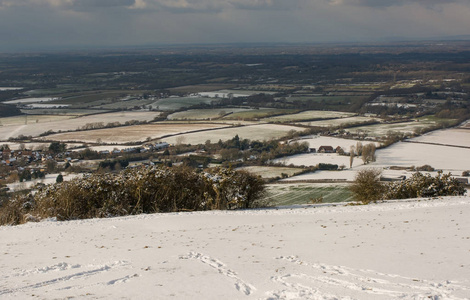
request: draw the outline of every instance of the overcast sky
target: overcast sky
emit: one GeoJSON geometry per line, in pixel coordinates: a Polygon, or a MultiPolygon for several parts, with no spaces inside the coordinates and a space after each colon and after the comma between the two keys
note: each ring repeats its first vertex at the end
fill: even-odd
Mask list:
{"type": "Polygon", "coordinates": [[[327,42],[382,41],[393,39],[419,39],[470,34],[470,0],[465,0],[0,0],[0,51],[33,51],[48,48],[72,48],[172,44],[207,43],[293,42],[327,42]]]}

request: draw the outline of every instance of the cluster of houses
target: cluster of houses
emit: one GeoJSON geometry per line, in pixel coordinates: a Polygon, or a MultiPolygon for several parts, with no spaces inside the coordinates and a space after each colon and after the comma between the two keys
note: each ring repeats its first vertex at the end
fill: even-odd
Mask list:
{"type": "MultiPolygon", "coordinates": [[[[72,159],[70,156],[70,152],[59,153],[54,155],[48,152],[43,151],[39,150],[12,150],[8,148],[4,148],[0,153],[0,165],[14,166],[20,161],[27,164],[35,162],[44,162],[48,160],[64,161],[65,162],[73,163],[79,161],[76,159],[72,159]]],[[[132,153],[152,151],[158,151],[166,149],[171,145],[165,142],[161,142],[154,144],[146,144],[143,148],[139,147],[133,147],[122,149],[106,150],[98,151],[102,155],[119,154],[128,153],[132,153]]]]}
{"type": "Polygon", "coordinates": [[[99,153],[103,155],[112,154],[133,153],[143,152],[154,151],[159,151],[167,149],[167,148],[171,145],[165,142],[159,142],[161,143],[151,144],[147,144],[142,147],[132,147],[123,149],[105,150],[99,151],[99,153]]]}
{"type": "Polygon", "coordinates": [[[344,149],[342,147],[338,146],[335,148],[334,148],[331,146],[320,146],[318,149],[318,150],[315,148],[309,148],[309,152],[312,153],[344,153],[344,149]]]}
{"type": "Polygon", "coordinates": [[[7,148],[0,152],[0,164],[12,166],[20,160],[28,163],[47,160],[53,157],[48,154],[41,152],[43,151],[21,150],[11,150],[7,148]]]}
{"type": "MultiPolygon", "coordinates": [[[[4,174],[0,174],[0,179],[4,178],[13,171],[19,173],[26,169],[32,170],[31,166],[39,164],[40,171],[44,171],[44,164],[48,161],[54,161],[60,163],[68,163],[71,165],[80,161],[78,158],[71,158],[75,156],[71,152],[67,151],[55,154],[49,151],[21,149],[22,150],[12,150],[7,147],[3,147],[0,151],[0,166],[4,166],[3,170],[4,174]]],[[[160,143],[148,144],[143,147],[132,147],[123,149],[105,150],[99,152],[103,157],[107,157],[107,155],[114,155],[128,153],[132,153],[154,151],[160,151],[166,149],[171,145],[165,142],[158,142],[160,143]]]]}

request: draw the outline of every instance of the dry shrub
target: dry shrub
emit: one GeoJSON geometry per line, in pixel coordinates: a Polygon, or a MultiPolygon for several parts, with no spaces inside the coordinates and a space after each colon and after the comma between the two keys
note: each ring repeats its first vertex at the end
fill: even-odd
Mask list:
{"type": "Polygon", "coordinates": [[[16,225],[24,223],[27,221],[27,217],[29,213],[33,207],[33,201],[30,197],[24,196],[16,196],[12,198],[4,200],[1,204],[0,209],[0,225],[16,225]]]}
{"type": "MultiPolygon", "coordinates": [[[[216,169],[206,172],[196,172],[192,169],[184,167],[173,168],[161,167],[143,167],[124,171],[117,174],[97,174],[89,175],[83,178],[76,178],[68,182],[58,183],[47,186],[35,193],[31,209],[27,212],[40,219],[54,217],[58,220],[65,220],[119,216],[145,213],[226,209],[248,208],[257,207],[264,204],[260,201],[264,194],[264,183],[261,178],[246,172],[227,169],[216,169]]],[[[18,223],[24,214],[19,204],[12,202],[12,207],[8,209],[10,215],[0,224],[18,223]]]]}
{"type": "Polygon", "coordinates": [[[414,173],[411,177],[405,180],[397,182],[393,182],[387,185],[383,197],[385,199],[401,199],[423,197],[453,196],[464,195],[466,192],[464,185],[456,179],[452,177],[450,173],[444,175],[441,170],[434,178],[428,174],[423,174],[419,172],[414,173]]]}
{"type": "Polygon", "coordinates": [[[369,169],[365,169],[360,171],[356,174],[354,183],[352,184],[350,188],[356,200],[360,201],[366,204],[372,201],[380,200],[382,197],[383,189],[384,189],[383,185],[380,181],[381,169],[375,169],[371,168],[369,169]]]}
{"type": "Polygon", "coordinates": [[[351,187],[351,189],[356,199],[364,203],[368,203],[371,201],[383,199],[400,199],[424,197],[455,196],[464,195],[466,191],[464,184],[451,176],[451,174],[443,174],[441,170],[434,178],[428,174],[423,174],[419,172],[414,173],[411,177],[405,180],[393,182],[386,184],[380,183],[380,175],[381,171],[378,169],[366,169],[358,172],[354,182],[351,187]]]}

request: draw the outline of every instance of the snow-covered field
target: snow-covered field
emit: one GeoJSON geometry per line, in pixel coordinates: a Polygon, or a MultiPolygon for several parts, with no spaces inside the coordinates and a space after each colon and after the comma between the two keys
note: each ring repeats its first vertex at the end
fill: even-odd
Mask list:
{"type": "Polygon", "coordinates": [[[176,144],[181,139],[186,144],[202,144],[209,140],[213,143],[215,143],[219,140],[225,141],[233,138],[234,136],[239,135],[240,139],[259,140],[261,141],[280,138],[287,135],[291,131],[301,131],[304,129],[300,127],[272,124],[262,124],[260,125],[246,126],[222,129],[200,132],[183,134],[176,136],[165,138],[165,141],[171,144],[176,144]]]}
{"type": "Polygon", "coordinates": [[[423,121],[419,122],[409,122],[390,124],[379,124],[364,126],[356,127],[347,129],[345,130],[353,133],[362,132],[366,132],[369,136],[373,136],[378,137],[386,135],[390,131],[396,132],[400,132],[406,134],[410,134],[418,130],[434,125],[436,123],[430,121],[428,122],[423,121]]]}
{"type": "MultiPolygon", "coordinates": [[[[320,163],[331,164],[336,164],[339,166],[343,165],[349,169],[350,163],[350,157],[348,156],[340,155],[336,153],[306,153],[280,158],[272,161],[276,163],[283,163],[286,165],[292,164],[296,166],[315,166],[320,163]]],[[[313,136],[310,138],[304,138],[295,141],[302,143],[307,142],[310,148],[314,148],[318,151],[321,146],[331,146],[335,148],[339,146],[343,148],[344,151],[349,152],[352,146],[356,146],[358,142],[364,145],[371,143],[375,143],[377,147],[380,144],[376,142],[355,140],[351,139],[345,139],[332,137],[318,136],[313,136]]],[[[353,161],[353,167],[362,165],[363,163],[361,157],[355,157],[353,161]]]]}
{"type": "MultiPolygon", "coordinates": [[[[273,160],[274,163],[281,163],[287,166],[291,164],[295,166],[315,166],[321,163],[328,164],[336,164],[339,166],[343,165],[348,169],[350,165],[350,156],[342,156],[338,154],[334,153],[303,153],[305,154],[300,154],[273,160]]],[[[353,163],[353,167],[362,165],[363,163],[361,157],[355,157],[353,163]]]]}
{"type": "Polygon", "coordinates": [[[304,169],[298,168],[279,167],[263,166],[245,166],[247,167],[241,167],[236,169],[238,170],[242,170],[247,171],[255,175],[261,176],[263,178],[270,178],[281,177],[283,173],[284,174],[291,176],[296,173],[300,172],[304,169]]]}
{"type": "MultiPolygon", "coordinates": [[[[12,191],[18,191],[31,188],[38,184],[38,183],[49,184],[55,183],[58,175],[60,174],[58,173],[54,173],[56,174],[48,174],[44,177],[46,178],[32,180],[23,182],[17,182],[9,184],[7,184],[7,187],[12,191]]],[[[79,174],[63,174],[63,179],[64,181],[68,181],[76,177],[81,176],[83,175],[79,174]]]]}
{"type": "Polygon", "coordinates": [[[30,136],[37,136],[50,130],[57,131],[62,130],[60,131],[76,130],[89,123],[103,122],[105,126],[108,122],[117,122],[124,123],[127,121],[135,120],[140,121],[151,121],[161,113],[159,112],[141,112],[127,111],[125,112],[118,112],[85,116],[81,117],[73,118],[64,121],[63,118],[70,118],[70,116],[44,116],[36,117],[28,116],[26,120],[29,120],[26,125],[24,124],[12,126],[0,126],[0,140],[7,140],[12,137],[16,137],[20,135],[30,136]],[[40,122],[36,123],[36,120],[40,120],[45,118],[49,118],[51,122],[40,122]]]}
{"type": "Polygon", "coordinates": [[[202,92],[198,93],[199,95],[203,97],[216,98],[221,98],[238,97],[245,97],[261,93],[270,95],[275,94],[274,92],[264,91],[260,91],[240,90],[227,90],[223,89],[225,90],[221,90],[210,92],[202,92]]]}
{"type": "Polygon", "coordinates": [[[70,106],[71,105],[65,104],[49,104],[37,103],[33,103],[33,104],[26,105],[31,108],[38,108],[36,109],[44,108],[48,109],[59,108],[66,108],[70,106]]]}
{"type": "MultiPolygon", "coordinates": [[[[470,169],[470,148],[466,148],[438,145],[420,143],[402,142],[398,142],[386,148],[377,150],[376,155],[377,161],[364,166],[361,157],[355,157],[353,163],[353,169],[341,171],[318,171],[314,173],[308,173],[286,179],[287,180],[318,180],[329,179],[337,180],[339,179],[353,181],[357,171],[363,168],[379,168],[384,169],[382,175],[389,177],[397,177],[403,175],[409,177],[413,172],[402,170],[400,171],[388,170],[391,166],[406,167],[429,165],[438,170],[443,170],[445,173],[450,172],[455,176],[461,176],[462,172],[470,169]]],[[[319,163],[326,163],[344,165],[349,169],[349,157],[335,154],[320,154],[303,154],[277,159],[276,162],[282,162],[286,164],[313,166],[319,163]]],[[[449,130],[440,130],[424,136],[413,139],[410,141],[439,143],[460,146],[465,146],[468,142],[470,135],[465,132],[469,130],[457,129],[451,129],[449,130]]],[[[355,145],[355,141],[342,139],[324,137],[320,137],[321,144],[335,146],[337,145],[342,146],[348,152],[347,143],[355,145]],[[322,139],[332,139],[330,142],[322,139]]],[[[307,140],[312,148],[320,144],[313,141],[307,140]]],[[[364,145],[368,142],[362,142],[364,145]]]]}
{"type": "Polygon", "coordinates": [[[0,91],[7,91],[20,90],[24,88],[20,87],[0,87],[0,91]]]}
{"type": "Polygon", "coordinates": [[[56,100],[59,98],[47,97],[44,97],[40,98],[25,98],[14,100],[6,101],[3,103],[10,104],[19,104],[36,103],[47,102],[56,100]]]}
{"type": "Polygon", "coordinates": [[[384,149],[377,150],[377,161],[370,166],[414,166],[430,165],[434,168],[450,171],[454,171],[458,173],[470,169],[470,148],[461,148],[437,145],[422,144],[416,143],[399,142],[384,149]]]}
{"type": "MultiPolygon", "coordinates": [[[[340,171],[330,171],[326,170],[313,172],[314,173],[307,173],[299,175],[284,179],[281,181],[288,181],[311,180],[322,181],[326,180],[333,181],[353,181],[358,171],[362,169],[373,168],[378,168],[382,170],[383,166],[374,165],[373,163],[368,165],[362,165],[340,171]]],[[[383,169],[381,175],[385,177],[392,178],[397,178],[404,175],[408,178],[411,177],[414,172],[415,171],[397,170],[383,169]]],[[[424,174],[428,174],[432,176],[436,176],[438,174],[436,170],[433,172],[420,172],[424,174]]],[[[460,173],[454,173],[450,172],[455,176],[460,176],[460,173]]]]}
{"type": "Polygon", "coordinates": [[[384,299],[470,299],[470,197],[450,197],[445,199],[392,201],[364,206],[336,206],[330,205],[258,210],[159,214],[109,219],[62,222],[47,221],[14,227],[0,227],[1,250],[0,255],[0,299],[64,299],[68,298],[109,299],[384,299]]]}
{"type": "MultiPolygon", "coordinates": [[[[299,180],[346,180],[353,181],[357,171],[366,168],[378,168],[383,169],[382,175],[386,177],[394,177],[403,176],[409,177],[415,172],[403,170],[390,170],[389,167],[394,166],[405,167],[430,165],[437,170],[443,170],[445,174],[449,172],[456,176],[461,176],[462,172],[466,170],[470,170],[470,161],[468,158],[470,154],[470,149],[444,146],[414,143],[399,142],[387,148],[376,150],[377,161],[364,166],[361,157],[354,157],[353,168],[349,170],[349,158],[346,156],[340,156],[336,154],[303,154],[292,156],[285,160],[279,159],[275,161],[284,162],[287,166],[288,164],[313,166],[319,163],[344,164],[347,169],[342,171],[318,171],[295,176],[285,179],[286,181],[299,180]]],[[[431,176],[435,176],[438,172],[431,172],[431,176]]]]}
{"type": "Polygon", "coordinates": [[[351,147],[352,146],[356,146],[358,142],[364,145],[371,143],[375,143],[377,148],[381,143],[371,141],[347,139],[332,137],[315,135],[314,136],[306,137],[295,141],[302,142],[309,142],[309,147],[319,149],[320,146],[331,146],[335,148],[339,146],[342,147],[345,152],[349,152],[351,147]]]}
{"type": "MultiPolygon", "coordinates": [[[[159,123],[156,123],[100,129],[87,131],[79,131],[63,133],[60,133],[48,136],[42,139],[61,141],[92,142],[100,140],[104,143],[114,144],[134,142],[143,142],[148,139],[152,139],[161,138],[168,135],[174,135],[181,134],[181,136],[186,136],[181,133],[203,130],[208,130],[226,127],[229,125],[210,123],[199,123],[195,124],[189,123],[168,123],[163,122],[159,123]]],[[[172,140],[177,140],[174,136],[172,140]]],[[[201,140],[200,143],[204,143],[204,141],[201,140]]],[[[177,142],[169,142],[173,144],[177,142]]]]}
{"type": "Polygon", "coordinates": [[[412,141],[441,144],[444,145],[449,145],[465,147],[470,147],[470,130],[466,129],[453,128],[451,129],[447,129],[435,131],[426,134],[416,138],[413,138],[412,141]]]}

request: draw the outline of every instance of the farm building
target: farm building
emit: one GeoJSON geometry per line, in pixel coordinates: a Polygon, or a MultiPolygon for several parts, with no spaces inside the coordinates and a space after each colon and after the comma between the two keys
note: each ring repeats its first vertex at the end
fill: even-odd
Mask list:
{"type": "Polygon", "coordinates": [[[335,152],[333,147],[331,146],[320,146],[318,150],[319,153],[333,153],[335,152]]]}
{"type": "Polygon", "coordinates": [[[158,143],[154,145],[154,149],[156,150],[160,150],[165,149],[169,147],[169,144],[165,142],[160,142],[162,143],[158,143]]]}

